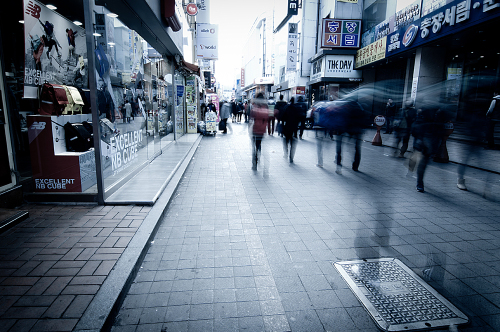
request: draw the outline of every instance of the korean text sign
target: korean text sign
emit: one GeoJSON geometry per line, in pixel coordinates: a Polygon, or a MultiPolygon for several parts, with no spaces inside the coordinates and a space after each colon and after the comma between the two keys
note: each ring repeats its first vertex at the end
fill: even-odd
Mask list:
{"type": "Polygon", "coordinates": [[[359,48],[360,42],[361,20],[333,19],[323,19],[322,32],[322,48],[359,48]]]}

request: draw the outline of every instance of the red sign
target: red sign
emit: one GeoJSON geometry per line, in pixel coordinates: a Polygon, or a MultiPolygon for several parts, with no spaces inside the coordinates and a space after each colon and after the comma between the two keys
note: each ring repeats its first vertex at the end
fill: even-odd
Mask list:
{"type": "Polygon", "coordinates": [[[193,16],[197,15],[198,11],[198,8],[196,4],[194,3],[189,3],[186,8],[186,11],[188,15],[193,16]]]}
{"type": "Polygon", "coordinates": [[[298,95],[305,95],[305,87],[303,86],[298,86],[300,87],[295,87],[295,94],[298,95]]]}

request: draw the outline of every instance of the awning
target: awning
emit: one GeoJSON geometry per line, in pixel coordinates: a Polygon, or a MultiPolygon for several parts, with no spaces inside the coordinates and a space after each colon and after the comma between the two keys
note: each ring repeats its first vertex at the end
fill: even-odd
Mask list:
{"type": "Polygon", "coordinates": [[[181,66],[189,72],[196,75],[201,76],[200,74],[200,70],[199,66],[190,63],[185,61],[186,60],[182,60],[181,62],[181,66]]]}

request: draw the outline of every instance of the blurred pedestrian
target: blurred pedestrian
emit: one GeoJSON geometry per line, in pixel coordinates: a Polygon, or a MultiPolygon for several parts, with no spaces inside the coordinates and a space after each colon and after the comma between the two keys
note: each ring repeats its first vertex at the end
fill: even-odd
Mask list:
{"type": "MultiPolygon", "coordinates": [[[[220,116],[222,124],[221,123],[221,128],[223,128],[219,130],[222,130],[224,134],[227,134],[227,130],[229,125],[228,123],[228,119],[231,115],[231,107],[229,103],[227,102],[223,102],[220,112],[220,116]]],[[[229,128],[231,132],[233,131],[231,130],[233,129],[229,128]]]]}
{"type": "Polygon", "coordinates": [[[237,105],[237,122],[241,122],[242,116],[242,115],[244,112],[244,106],[242,101],[240,101],[237,105]]]}
{"type": "Polygon", "coordinates": [[[307,104],[305,101],[303,96],[299,96],[297,100],[297,103],[295,103],[295,107],[298,109],[300,125],[299,138],[302,139],[303,134],[305,127],[306,118],[307,114],[307,104]]]}
{"type": "Polygon", "coordinates": [[[245,109],[244,113],[245,117],[245,123],[249,123],[249,120],[251,108],[251,101],[250,103],[247,99],[247,101],[245,101],[245,109]]]}
{"type": "Polygon", "coordinates": [[[480,147],[482,144],[484,128],[484,119],[478,111],[476,111],[469,114],[469,122],[466,128],[468,137],[472,138],[471,144],[463,144],[463,158],[458,165],[457,174],[457,187],[461,190],[467,191],[467,188],[464,175],[465,175],[466,164],[467,166],[470,159],[473,158],[477,160],[481,160],[482,155],[480,147]]]}
{"type": "Polygon", "coordinates": [[[266,128],[268,123],[268,106],[263,94],[259,93],[253,101],[250,116],[250,124],[252,139],[252,170],[257,170],[257,166],[262,148],[262,141],[264,136],[266,132],[266,128]]]}
{"type": "Polygon", "coordinates": [[[296,140],[299,122],[300,122],[300,108],[297,107],[293,96],[290,101],[285,110],[282,120],[284,123],[284,128],[283,132],[284,138],[284,158],[289,160],[290,163],[293,163],[296,147],[296,140]]]}
{"type": "Polygon", "coordinates": [[[423,193],[424,191],[424,176],[427,165],[431,156],[435,153],[437,144],[441,131],[436,124],[435,117],[437,111],[435,106],[429,103],[424,103],[424,106],[417,111],[416,120],[412,129],[413,134],[415,138],[413,147],[416,154],[420,154],[417,163],[417,182],[416,191],[423,193]]]}
{"type": "Polygon", "coordinates": [[[274,136],[275,122],[275,108],[276,102],[271,98],[269,98],[268,103],[268,110],[269,114],[268,121],[268,135],[272,136],[273,134],[274,136]]]}
{"type": "Polygon", "coordinates": [[[350,139],[354,140],[355,148],[355,152],[352,167],[353,171],[358,171],[361,157],[361,140],[363,132],[364,112],[360,104],[355,99],[347,99],[339,107],[336,114],[338,118],[336,122],[336,128],[333,128],[337,131],[336,140],[337,145],[336,154],[336,163],[337,165],[336,174],[342,174],[342,144],[343,136],[349,135],[350,139]]]}
{"type": "Polygon", "coordinates": [[[391,98],[389,98],[387,103],[386,106],[385,116],[386,120],[386,129],[385,134],[391,134],[393,130],[393,123],[396,112],[397,109],[395,104],[391,98]]]}
{"type": "Polygon", "coordinates": [[[486,114],[487,120],[487,132],[486,136],[487,140],[487,147],[491,149],[495,149],[495,141],[494,134],[495,126],[500,120],[500,94],[495,90],[493,99],[488,110],[486,114]]]}
{"type": "Polygon", "coordinates": [[[125,106],[125,115],[127,123],[130,123],[132,112],[132,107],[129,101],[130,100],[127,100],[125,106]]]}
{"type": "Polygon", "coordinates": [[[395,141],[395,149],[396,149],[394,154],[400,158],[404,158],[404,155],[407,150],[411,134],[411,128],[416,117],[416,110],[414,106],[412,100],[407,100],[403,108],[401,108],[398,115],[394,121],[395,141]],[[399,144],[402,140],[402,145],[399,151],[399,144]]]}
{"type": "Polygon", "coordinates": [[[284,112],[287,106],[287,103],[282,99],[284,99],[283,95],[280,94],[279,100],[280,101],[276,102],[274,113],[275,113],[275,117],[277,121],[277,131],[279,136],[283,136],[283,122],[282,117],[283,119],[284,112]]]}
{"type": "Polygon", "coordinates": [[[229,103],[231,109],[232,121],[232,122],[236,122],[237,116],[237,109],[236,104],[234,100],[230,100],[232,101],[229,103]]]}

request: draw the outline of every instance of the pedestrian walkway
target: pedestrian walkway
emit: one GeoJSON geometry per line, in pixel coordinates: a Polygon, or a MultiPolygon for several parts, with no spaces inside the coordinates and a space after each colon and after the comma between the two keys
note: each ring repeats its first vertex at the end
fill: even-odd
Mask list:
{"type": "Polygon", "coordinates": [[[160,223],[158,229],[113,321],[113,331],[363,331],[379,331],[332,264],[336,261],[389,257],[399,259],[469,317],[470,323],[460,331],[500,331],[500,256],[499,252],[500,216],[498,174],[475,170],[468,173],[473,179],[469,193],[456,188],[456,164],[430,164],[425,177],[426,194],[415,192],[415,179],[408,175],[403,160],[391,157],[391,149],[363,143],[360,173],[349,168],[354,146],[346,142],[344,149],[344,169],[341,176],[335,173],[334,142],[324,144],[324,168],[316,167],[316,143],[311,130],[299,143],[293,165],[282,157],[282,140],[277,137],[267,137],[263,143],[262,163],[255,172],[251,170],[250,142],[245,125],[235,123],[233,134],[204,137],[160,223]],[[481,196],[486,182],[490,186],[487,198],[481,196]]]}
{"type": "Polygon", "coordinates": [[[175,167],[163,169],[165,181],[163,193],[153,207],[133,206],[58,205],[24,204],[21,209],[29,212],[29,218],[0,235],[0,331],[59,331],[88,330],[99,331],[104,324],[128,279],[140,258],[150,238],[196,149],[198,134],[194,139],[186,137],[180,142],[192,144],[188,153],[169,155],[180,159],[174,161],[175,167]]]}

